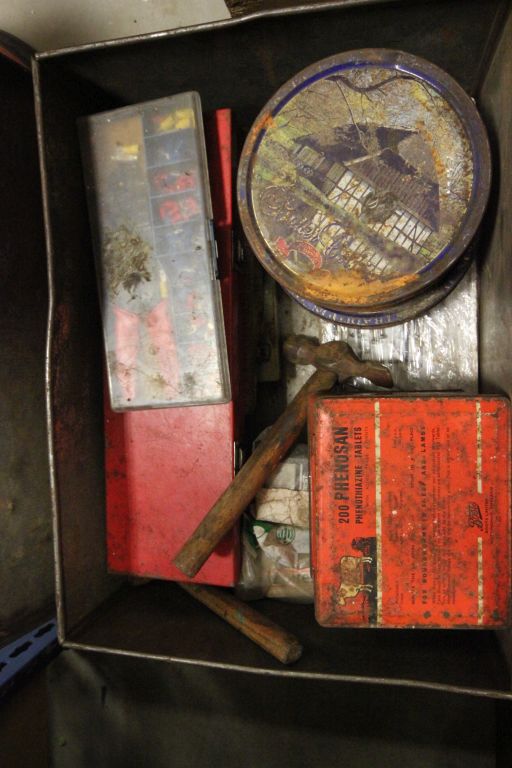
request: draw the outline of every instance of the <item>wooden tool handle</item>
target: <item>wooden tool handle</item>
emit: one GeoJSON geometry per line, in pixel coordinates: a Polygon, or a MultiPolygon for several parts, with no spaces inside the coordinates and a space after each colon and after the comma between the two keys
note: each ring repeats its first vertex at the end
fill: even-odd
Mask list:
{"type": "Polygon", "coordinates": [[[267,478],[276,468],[298,437],[306,421],[308,399],[310,395],[331,389],[337,378],[335,373],[319,370],[313,374],[276,422],[266,433],[263,439],[228,487],[198,526],[175,557],[173,562],[187,577],[194,577],[224,536],[230,529],[252,500],[267,478]]]}
{"type": "Polygon", "coordinates": [[[197,584],[179,583],[182,588],[200,602],[234,627],[267,652],[284,664],[289,664],[298,660],[302,654],[302,647],[298,639],[258,612],[229,593],[213,587],[207,587],[197,584]]]}

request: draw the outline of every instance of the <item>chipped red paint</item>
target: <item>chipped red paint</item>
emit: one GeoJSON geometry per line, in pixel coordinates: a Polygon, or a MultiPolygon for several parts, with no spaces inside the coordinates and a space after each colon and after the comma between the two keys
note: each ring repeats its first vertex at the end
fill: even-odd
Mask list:
{"type": "Polygon", "coordinates": [[[321,269],[323,262],[323,258],[321,253],[313,246],[309,243],[305,241],[299,241],[293,244],[293,246],[298,252],[303,254],[310,260],[312,265],[314,269],[321,269]]]}
{"type": "Polygon", "coordinates": [[[316,617],[321,625],[330,626],[435,627],[504,627],[510,624],[510,403],[502,397],[430,396],[319,398],[310,408],[312,496],[312,557],[314,564],[316,617]]]}

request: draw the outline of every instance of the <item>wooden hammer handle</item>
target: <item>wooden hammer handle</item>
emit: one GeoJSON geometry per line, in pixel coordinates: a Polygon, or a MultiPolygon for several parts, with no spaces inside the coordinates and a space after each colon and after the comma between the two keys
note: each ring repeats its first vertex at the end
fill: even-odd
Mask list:
{"type": "Polygon", "coordinates": [[[306,421],[308,400],[310,395],[331,389],[337,379],[336,373],[328,371],[318,370],[307,381],[273,426],[269,428],[261,442],[224,492],[174,558],[174,563],[187,577],[194,577],[224,536],[230,529],[252,500],[265,481],[269,477],[297,439],[306,421]]]}
{"type": "Polygon", "coordinates": [[[207,587],[196,584],[180,583],[181,587],[192,596],[281,662],[287,664],[297,661],[302,654],[302,647],[297,638],[249,606],[228,593],[213,587],[207,587]]]}

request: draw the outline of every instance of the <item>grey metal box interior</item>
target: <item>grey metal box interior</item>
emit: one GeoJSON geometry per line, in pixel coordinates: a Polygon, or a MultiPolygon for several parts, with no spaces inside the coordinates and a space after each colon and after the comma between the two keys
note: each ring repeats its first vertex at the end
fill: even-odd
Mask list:
{"type": "Polygon", "coordinates": [[[44,361],[45,355],[45,320],[48,309],[43,221],[29,52],[23,60],[16,55],[18,42],[1,34],[0,77],[3,111],[7,118],[2,120],[0,130],[0,152],[2,173],[0,177],[0,282],[2,289],[0,317],[0,521],[2,534],[0,540],[0,646],[6,645],[53,615],[53,576],[50,503],[45,415],[44,361]]]}
{"type": "Polygon", "coordinates": [[[284,81],[307,64],[339,51],[365,47],[396,47],[429,59],[452,74],[476,99],[491,135],[494,163],[493,195],[485,221],[481,263],[480,358],[482,391],[510,393],[512,386],[512,313],[507,259],[512,236],[506,222],[511,200],[510,147],[512,120],[512,20],[508,15],[510,2],[473,0],[370,3],[355,1],[294,14],[269,14],[244,20],[37,55],[34,70],[49,259],[51,295],[48,373],[57,564],[57,593],[60,636],[65,645],[267,673],[445,688],[512,698],[510,671],[510,633],[450,631],[326,630],[316,626],[311,607],[263,601],[260,609],[302,638],[305,648],[304,658],[290,670],[285,670],[170,583],[156,582],[137,587],[107,573],[105,558],[101,330],[76,126],[78,116],[191,89],[200,92],[205,110],[231,106],[241,129],[245,132],[263,104],[284,81]]]}

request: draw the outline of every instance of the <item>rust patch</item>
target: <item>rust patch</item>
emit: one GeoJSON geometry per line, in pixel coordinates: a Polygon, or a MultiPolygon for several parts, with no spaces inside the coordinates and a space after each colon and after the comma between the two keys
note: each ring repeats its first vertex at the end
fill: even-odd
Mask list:
{"type": "Polygon", "coordinates": [[[503,627],[510,619],[510,407],[505,398],[452,396],[321,398],[310,412],[313,541],[312,556],[316,574],[315,601],[318,622],[326,626],[443,627],[503,627]]]}
{"type": "Polygon", "coordinates": [[[400,302],[418,295],[452,265],[468,241],[462,236],[473,191],[473,151],[469,139],[471,122],[481,121],[468,97],[463,123],[458,85],[434,66],[402,53],[366,50],[325,59],[298,74],[276,93],[253,124],[242,155],[239,188],[241,220],[254,250],[266,268],[286,289],[323,307],[341,310],[358,307],[369,309],[400,302]],[[453,107],[451,88],[457,90],[457,108],[453,107]],[[432,83],[444,83],[438,91],[432,83]]]}

